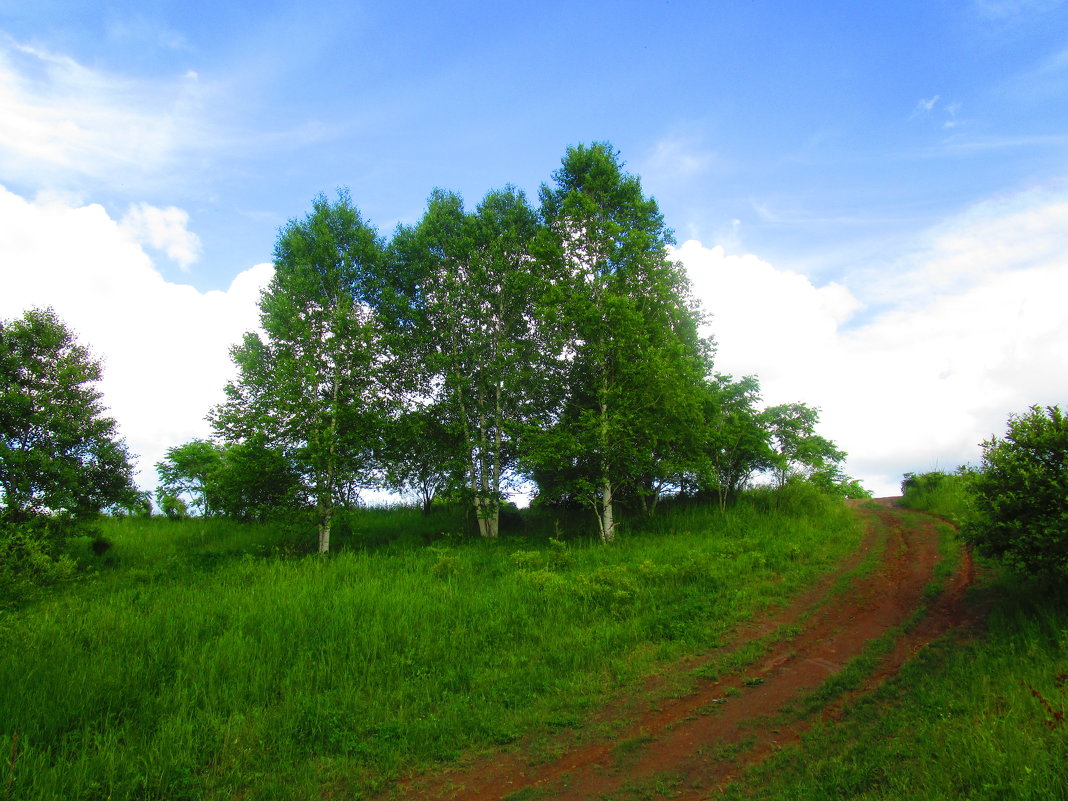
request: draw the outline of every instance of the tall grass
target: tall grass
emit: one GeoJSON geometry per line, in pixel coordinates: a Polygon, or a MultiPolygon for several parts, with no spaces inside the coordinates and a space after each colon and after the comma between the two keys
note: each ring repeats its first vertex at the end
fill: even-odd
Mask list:
{"type": "Polygon", "coordinates": [[[635,526],[614,547],[522,537],[491,543],[463,540],[401,511],[374,513],[349,522],[347,550],[327,558],[295,555],[284,530],[201,521],[115,521],[104,533],[114,543],[98,576],[0,619],[0,757],[0,798],[54,799],[308,798],[320,794],[359,797],[387,784],[402,771],[557,726],[581,726],[583,714],[669,658],[713,646],[737,623],[799,590],[858,544],[857,520],[838,504],[799,499],[804,512],[766,511],[774,502],[759,496],[725,514],[694,507],[667,508],[647,531],[635,526]],[[430,547],[413,547],[429,537],[438,537],[430,547]]]}
{"type": "Polygon", "coordinates": [[[907,474],[902,484],[903,495],[900,505],[909,508],[927,512],[944,518],[958,525],[962,523],[968,509],[968,486],[972,475],[963,468],[954,473],[934,472],[919,474],[907,474]]]}

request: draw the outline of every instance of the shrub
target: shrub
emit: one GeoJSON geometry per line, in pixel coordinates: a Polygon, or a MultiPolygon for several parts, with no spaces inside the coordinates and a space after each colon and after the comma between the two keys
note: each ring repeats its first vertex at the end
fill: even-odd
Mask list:
{"type": "Polygon", "coordinates": [[[1068,421],[1060,407],[1040,408],[1034,405],[1027,414],[1010,416],[1005,439],[994,437],[982,444],[983,456],[981,468],[970,484],[972,511],[961,531],[964,539],[975,546],[979,553],[998,559],[1013,568],[1032,573],[1047,572],[1068,573],[1068,421]]]}
{"type": "Polygon", "coordinates": [[[76,564],[68,555],[56,553],[46,538],[41,536],[31,525],[17,526],[7,525],[0,519],[0,605],[13,601],[17,601],[30,595],[39,587],[65,580],[74,575],[76,564]]]}
{"type": "Polygon", "coordinates": [[[937,471],[925,473],[905,473],[901,486],[903,496],[901,505],[907,508],[923,511],[942,517],[958,525],[962,524],[969,502],[969,486],[975,474],[974,468],[967,466],[961,466],[953,473],[937,471]]]}
{"type": "Polygon", "coordinates": [[[186,518],[188,515],[187,507],[184,501],[171,494],[162,493],[158,493],[158,503],[163,514],[168,518],[172,520],[180,520],[186,518]]]}

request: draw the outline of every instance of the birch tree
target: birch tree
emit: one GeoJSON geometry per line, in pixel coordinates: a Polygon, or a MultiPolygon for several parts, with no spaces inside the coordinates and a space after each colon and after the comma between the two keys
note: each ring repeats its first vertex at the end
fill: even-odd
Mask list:
{"type": "Polygon", "coordinates": [[[509,188],[488,194],[473,214],[466,212],[460,196],[440,190],[433,192],[422,220],[415,227],[398,229],[393,241],[393,255],[402,265],[397,271],[407,277],[413,327],[412,352],[424,375],[424,391],[444,418],[441,422],[457,439],[456,464],[472,500],[481,536],[491,538],[498,536],[500,502],[516,461],[519,431],[536,419],[545,406],[537,389],[546,350],[540,337],[538,306],[544,283],[530,255],[539,221],[522,192],[509,188]]]}
{"type": "Polygon", "coordinates": [[[697,333],[698,314],[682,267],[668,259],[668,246],[674,242],[654,199],[644,197],[639,178],[625,173],[617,153],[606,142],[569,148],[551,186],[541,187],[542,216],[547,229],[540,254],[553,277],[563,339],[566,343],[568,395],[556,425],[539,437],[531,457],[537,471],[557,471],[556,484],[595,512],[601,540],[611,543],[616,531],[615,502],[620,491],[635,489],[641,477],[657,473],[662,460],[657,451],[672,450],[666,439],[700,414],[697,392],[706,367],[697,333]]]}
{"type": "Polygon", "coordinates": [[[240,377],[226,387],[227,399],[211,416],[218,430],[227,440],[241,442],[254,439],[270,447],[279,447],[300,470],[316,509],[319,552],[328,552],[335,507],[349,496],[350,487],[369,484],[374,467],[373,452],[384,414],[383,395],[376,379],[384,360],[375,305],[384,247],[373,228],[364,222],[346,192],[341,192],[333,204],[324,196],[317,197],[307,218],[290,221],[281,231],[274,250],[275,275],[260,299],[260,321],[263,333],[250,332],[232,352],[240,377]]]}

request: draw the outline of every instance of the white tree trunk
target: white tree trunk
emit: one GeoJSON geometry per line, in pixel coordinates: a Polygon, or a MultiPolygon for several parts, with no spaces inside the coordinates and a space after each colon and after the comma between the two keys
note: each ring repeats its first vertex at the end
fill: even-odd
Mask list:
{"type": "Polygon", "coordinates": [[[607,453],[608,445],[608,411],[607,402],[608,390],[607,367],[602,365],[600,401],[601,486],[600,531],[602,542],[609,543],[613,541],[615,524],[614,519],[612,486],[607,453]]]}
{"type": "Polygon", "coordinates": [[[332,509],[328,506],[324,507],[320,506],[318,540],[318,549],[319,553],[328,553],[330,546],[330,537],[332,517],[332,509]]]}
{"type": "Polygon", "coordinates": [[[614,539],[614,532],[615,526],[613,508],[613,500],[612,489],[610,480],[606,477],[602,482],[601,513],[601,538],[604,543],[611,543],[614,539]]]}

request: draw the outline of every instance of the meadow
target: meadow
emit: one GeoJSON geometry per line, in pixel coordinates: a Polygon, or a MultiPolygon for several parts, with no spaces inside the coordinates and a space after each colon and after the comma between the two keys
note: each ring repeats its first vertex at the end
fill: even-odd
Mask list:
{"type": "Polygon", "coordinates": [[[343,521],[330,556],[307,554],[315,535],[299,523],[246,525],[220,520],[107,520],[101,525],[106,549],[87,540],[73,544],[82,569],[78,579],[0,613],[0,799],[176,799],[366,797],[388,787],[404,773],[561,729],[583,732],[595,710],[633,690],[674,658],[715,649],[738,624],[783,603],[856,550],[861,533],[856,518],[841,503],[800,487],[750,493],[728,511],[682,504],[665,508],[650,520],[628,522],[618,542],[608,547],[587,539],[591,519],[530,512],[510,514],[504,536],[495,543],[469,538],[462,518],[407,509],[359,509],[343,521]]]}

